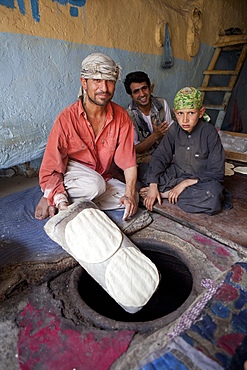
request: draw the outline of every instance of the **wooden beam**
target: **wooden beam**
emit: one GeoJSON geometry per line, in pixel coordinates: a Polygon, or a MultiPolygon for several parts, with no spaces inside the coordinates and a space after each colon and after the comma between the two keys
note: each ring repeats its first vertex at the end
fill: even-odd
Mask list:
{"type": "Polygon", "coordinates": [[[246,34],[244,35],[233,35],[221,36],[216,44],[213,45],[215,48],[228,46],[232,45],[236,45],[243,44],[247,43],[247,36],[246,34]]]}
{"type": "Polygon", "coordinates": [[[203,74],[208,75],[236,75],[236,76],[238,75],[238,71],[232,70],[214,70],[208,71],[210,70],[205,70],[203,73],[203,74]]]}
{"type": "Polygon", "coordinates": [[[218,111],[222,110],[225,110],[226,106],[225,108],[225,105],[205,105],[203,106],[207,109],[214,110],[220,110],[218,111]]]}
{"type": "Polygon", "coordinates": [[[215,87],[211,86],[211,87],[202,86],[200,87],[199,88],[200,91],[217,92],[220,91],[225,92],[232,91],[232,88],[227,87],[229,86],[215,87]]]}

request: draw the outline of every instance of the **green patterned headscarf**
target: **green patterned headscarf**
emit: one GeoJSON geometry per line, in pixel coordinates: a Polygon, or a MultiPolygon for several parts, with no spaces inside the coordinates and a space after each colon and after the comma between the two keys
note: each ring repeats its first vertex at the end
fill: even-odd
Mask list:
{"type": "Polygon", "coordinates": [[[202,95],[200,91],[193,87],[185,87],[178,91],[174,99],[174,108],[175,110],[186,109],[201,109],[202,107],[202,95]]]}
{"type": "MultiPolygon", "coordinates": [[[[178,91],[174,99],[174,109],[176,110],[189,109],[201,109],[203,105],[202,100],[202,95],[200,91],[193,87],[185,87],[178,91]]],[[[210,122],[210,118],[205,112],[203,116],[204,121],[210,122]]]]}

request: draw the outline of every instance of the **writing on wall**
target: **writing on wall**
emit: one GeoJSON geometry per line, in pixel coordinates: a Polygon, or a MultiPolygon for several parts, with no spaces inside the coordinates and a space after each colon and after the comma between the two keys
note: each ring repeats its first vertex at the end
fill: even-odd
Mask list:
{"type": "MultiPolygon", "coordinates": [[[[51,1],[59,4],[64,6],[68,4],[69,4],[70,8],[70,15],[73,17],[78,17],[79,12],[79,8],[84,6],[86,2],[86,0],[51,0],[51,1]]],[[[0,5],[4,6],[11,9],[16,9],[18,6],[18,9],[22,15],[26,15],[26,5],[24,0],[16,0],[17,6],[15,4],[15,0],[0,0],[0,5]]],[[[29,0],[33,19],[37,22],[41,22],[40,21],[39,0],[29,0]]]]}

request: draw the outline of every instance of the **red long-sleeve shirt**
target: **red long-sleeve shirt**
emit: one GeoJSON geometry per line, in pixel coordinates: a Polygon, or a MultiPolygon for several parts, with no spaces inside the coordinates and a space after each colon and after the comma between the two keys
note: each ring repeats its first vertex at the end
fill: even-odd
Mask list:
{"type": "Polygon", "coordinates": [[[99,134],[95,138],[92,126],[87,119],[87,115],[83,108],[81,100],[78,101],[64,109],[58,116],[55,121],[49,136],[39,174],[40,184],[42,190],[47,198],[49,205],[54,205],[54,195],[63,193],[67,194],[64,187],[63,180],[63,176],[66,171],[68,160],[71,159],[83,164],[93,169],[103,176],[106,181],[110,179],[111,175],[109,169],[113,161],[123,170],[131,167],[136,166],[136,158],[134,146],[134,131],[132,122],[124,108],[112,102],[108,103],[106,107],[106,119],[99,134]]]}

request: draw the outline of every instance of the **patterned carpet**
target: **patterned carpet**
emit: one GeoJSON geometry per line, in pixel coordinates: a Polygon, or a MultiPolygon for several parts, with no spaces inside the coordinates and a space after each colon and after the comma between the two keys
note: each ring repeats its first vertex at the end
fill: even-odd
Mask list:
{"type": "MultiPolygon", "coordinates": [[[[164,370],[173,369],[190,370],[194,369],[213,370],[221,369],[236,370],[242,370],[244,361],[247,360],[247,263],[236,263],[229,272],[217,292],[208,303],[195,323],[189,328],[173,339],[166,348],[162,355],[157,355],[155,359],[149,362],[146,358],[146,364],[140,370],[164,370]]],[[[154,353],[151,357],[155,357],[154,353]]]]}

